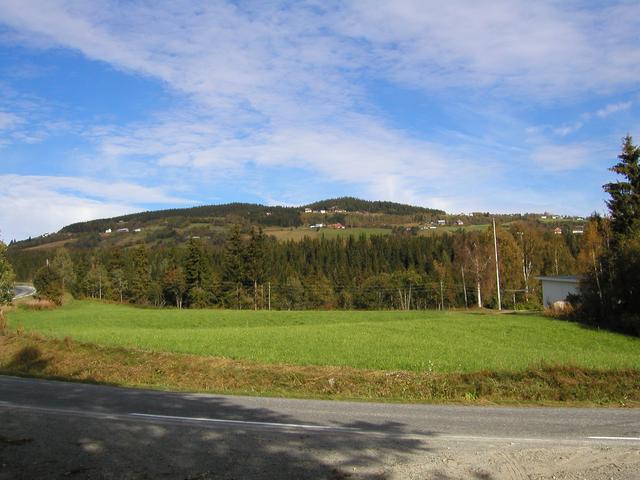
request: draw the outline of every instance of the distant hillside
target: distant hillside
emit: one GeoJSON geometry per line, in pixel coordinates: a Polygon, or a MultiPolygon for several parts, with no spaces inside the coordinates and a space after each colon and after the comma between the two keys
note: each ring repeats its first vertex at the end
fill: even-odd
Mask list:
{"type": "Polygon", "coordinates": [[[226,239],[231,226],[239,225],[246,234],[254,227],[262,227],[267,235],[281,241],[299,241],[310,236],[363,235],[409,234],[422,235],[455,231],[459,229],[486,229],[493,218],[503,225],[519,220],[528,219],[541,222],[549,231],[558,226],[570,231],[569,222],[583,222],[583,219],[535,214],[491,214],[487,212],[470,214],[447,214],[441,210],[386,201],[369,201],[351,197],[339,197],[320,201],[296,207],[269,206],[246,203],[234,203],[142,212],[110,218],[99,219],[71,224],[57,232],[10,243],[10,249],[14,256],[19,252],[46,257],[48,251],[63,247],[84,251],[96,248],[124,249],[141,244],[170,247],[182,244],[191,238],[199,238],[208,245],[222,245],[226,239]]]}
{"type": "Polygon", "coordinates": [[[301,225],[300,208],[295,207],[271,207],[257,204],[241,203],[231,203],[229,204],[201,206],[189,208],[152,211],[143,212],[105,219],[100,219],[68,225],[62,229],[60,233],[97,233],[102,232],[109,228],[115,228],[120,224],[131,224],[142,225],[150,223],[168,222],[173,223],[180,219],[184,219],[196,224],[200,220],[208,222],[217,219],[223,223],[234,223],[247,222],[265,226],[295,227],[301,225]]]}
{"type": "Polygon", "coordinates": [[[262,226],[269,235],[276,235],[279,239],[302,238],[300,230],[307,232],[310,225],[330,225],[343,224],[348,228],[383,229],[387,232],[396,227],[426,223],[447,214],[439,210],[384,201],[369,201],[351,197],[342,197],[324,200],[297,207],[270,206],[247,203],[233,203],[141,212],[109,218],[98,219],[67,225],[58,232],[14,242],[10,245],[12,250],[43,251],[63,247],[86,249],[98,247],[112,247],[123,248],[142,243],[150,245],[173,245],[181,243],[192,237],[199,237],[211,244],[223,243],[231,225],[240,225],[246,232],[253,226],[262,226]]]}
{"type": "Polygon", "coordinates": [[[221,226],[237,223],[247,223],[269,227],[298,227],[304,223],[301,217],[304,208],[309,208],[315,211],[322,210],[342,210],[348,212],[355,212],[397,215],[431,214],[435,215],[444,214],[444,211],[390,202],[361,200],[351,196],[324,200],[300,207],[267,206],[258,204],[240,203],[233,203],[218,205],[211,205],[188,208],[141,212],[122,216],[76,223],[64,227],[60,232],[77,234],[82,233],[100,233],[110,228],[114,229],[123,224],[139,227],[150,224],[182,224],[186,222],[193,223],[213,223],[221,226]]]}
{"type": "Polygon", "coordinates": [[[424,213],[438,215],[445,215],[444,211],[440,210],[386,201],[369,201],[360,199],[353,197],[340,197],[320,201],[303,206],[315,210],[343,210],[349,212],[361,212],[394,215],[405,215],[422,214],[424,213]]]}

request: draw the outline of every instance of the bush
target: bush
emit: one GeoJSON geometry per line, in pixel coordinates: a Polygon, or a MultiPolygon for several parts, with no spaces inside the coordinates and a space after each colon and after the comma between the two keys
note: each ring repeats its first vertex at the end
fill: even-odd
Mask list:
{"type": "Polygon", "coordinates": [[[59,306],[62,302],[63,294],[62,279],[56,271],[46,266],[37,271],[32,282],[37,291],[37,297],[41,299],[50,300],[59,306]]]}

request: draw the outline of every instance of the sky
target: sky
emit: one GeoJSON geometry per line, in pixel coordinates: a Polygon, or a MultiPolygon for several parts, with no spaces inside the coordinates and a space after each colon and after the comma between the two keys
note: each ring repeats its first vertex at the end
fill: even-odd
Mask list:
{"type": "Polygon", "coordinates": [[[640,136],[640,1],[627,1],[405,0],[383,1],[147,1],[3,0],[0,4],[0,238],[6,242],[55,231],[70,223],[138,211],[232,202],[252,202],[275,205],[299,205],[330,197],[349,195],[371,200],[388,200],[459,212],[549,212],[579,215],[605,211],[603,184],[614,179],[608,168],[615,163],[624,135],[640,136]]]}

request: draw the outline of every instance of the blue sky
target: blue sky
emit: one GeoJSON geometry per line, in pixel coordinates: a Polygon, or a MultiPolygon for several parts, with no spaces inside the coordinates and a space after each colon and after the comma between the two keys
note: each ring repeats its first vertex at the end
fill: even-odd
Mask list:
{"type": "Polygon", "coordinates": [[[613,178],[607,170],[614,161],[625,133],[640,139],[640,2],[453,1],[253,2],[4,0],[0,5],[0,237],[7,241],[57,230],[68,223],[141,210],[237,201],[298,205],[332,196],[352,195],[368,199],[393,200],[459,212],[553,212],[584,215],[604,209],[602,185],[613,178]]]}

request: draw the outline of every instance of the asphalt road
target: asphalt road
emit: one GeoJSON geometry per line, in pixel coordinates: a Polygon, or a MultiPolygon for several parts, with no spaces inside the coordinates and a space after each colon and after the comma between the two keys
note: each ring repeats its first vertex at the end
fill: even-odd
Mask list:
{"type": "Polygon", "coordinates": [[[486,478],[547,478],[531,476],[536,468],[544,468],[580,453],[592,463],[575,462],[563,468],[572,475],[552,471],[555,478],[602,478],[636,478],[640,468],[640,411],[632,409],[503,408],[386,404],[221,396],[128,389],[0,376],[0,478],[271,478],[486,478]]]}
{"type": "Polygon", "coordinates": [[[35,294],[36,293],[36,289],[34,287],[26,285],[15,285],[14,288],[15,295],[13,299],[15,300],[21,298],[27,297],[35,294]]]}

